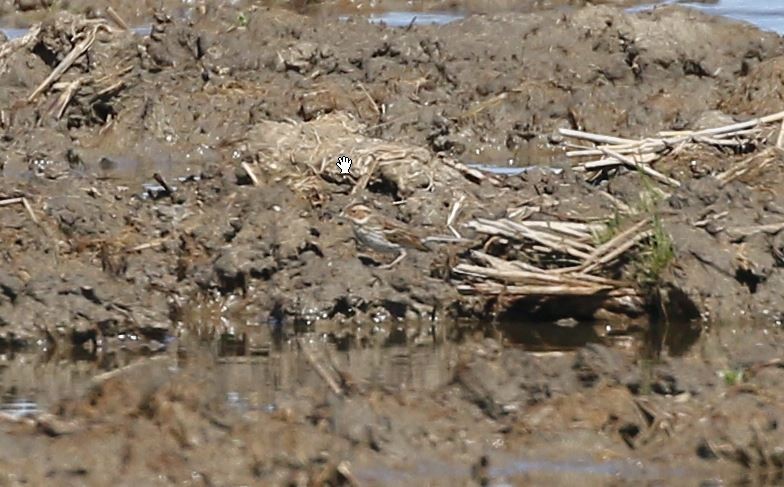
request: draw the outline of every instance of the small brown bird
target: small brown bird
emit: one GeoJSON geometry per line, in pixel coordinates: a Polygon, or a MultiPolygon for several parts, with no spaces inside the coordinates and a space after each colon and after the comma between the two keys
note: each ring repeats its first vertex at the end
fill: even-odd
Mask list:
{"type": "Polygon", "coordinates": [[[362,245],[377,252],[384,253],[397,253],[398,255],[391,263],[379,266],[379,268],[386,269],[393,267],[405,258],[407,254],[405,248],[411,248],[426,251],[431,250],[423,244],[422,238],[400,223],[380,215],[365,205],[359,204],[354,204],[345,209],[342,214],[351,221],[356,240],[362,245]]]}

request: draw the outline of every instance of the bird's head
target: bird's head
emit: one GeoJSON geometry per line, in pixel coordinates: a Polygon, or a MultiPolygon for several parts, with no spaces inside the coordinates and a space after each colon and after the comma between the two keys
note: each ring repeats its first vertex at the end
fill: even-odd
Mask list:
{"type": "Polygon", "coordinates": [[[350,206],[343,210],[342,215],[344,216],[354,223],[359,225],[363,225],[367,223],[372,216],[374,212],[368,207],[364,205],[360,204],[355,204],[350,206]]]}

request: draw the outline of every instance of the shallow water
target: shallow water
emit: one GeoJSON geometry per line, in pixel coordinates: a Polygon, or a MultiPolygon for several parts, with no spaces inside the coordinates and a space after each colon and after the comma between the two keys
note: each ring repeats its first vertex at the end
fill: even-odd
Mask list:
{"type": "MultiPolygon", "coordinates": [[[[711,14],[724,16],[732,19],[751,23],[763,29],[784,34],[784,2],[761,0],[737,0],[701,1],[666,0],[632,8],[628,11],[635,12],[649,10],[661,5],[677,4],[698,9],[711,14]]],[[[391,27],[408,27],[414,25],[444,25],[464,19],[466,14],[459,11],[434,11],[428,12],[395,10],[383,12],[348,14],[341,14],[338,18],[345,21],[350,20],[360,20],[364,19],[370,23],[381,24],[391,27]]],[[[3,33],[10,39],[22,37],[28,29],[16,28],[0,28],[3,33]]],[[[150,25],[144,25],[132,29],[135,34],[142,36],[148,35],[150,31],[150,25]]],[[[322,8],[320,15],[324,14],[322,8]]]]}
{"type": "MultiPolygon", "coordinates": [[[[708,13],[727,17],[736,20],[747,22],[757,26],[762,29],[784,34],[784,2],[777,0],[727,0],[694,2],[679,0],[668,0],[656,4],[676,4],[695,8],[708,13]]],[[[647,10],[652,9],[651,4],[640,7],[634,7],[631,11],[647,10]]]]}
{"type": "MultiPolygon", "coordinates": [[[[249,415],[274,414],[315,391],[325,389],[324,381],[295,340],[283,342],[273,340],[253,348],[231,336],[226,335],[213,341],[202,341],[192,337],[173,339],[165,344],[168,348],[151,357],[119,352],[72,357],[30,353],[0,356],[0,419],[15,421],[52,411],[61,401],[84,396],[91,386],[110,378],[121,377],[145,391],[152,385],[183,377],[199,377],[205,380],[204,396],[211,402],[222,402],[230,414],[249,415]]],[[[402,340],[402,344],[384,345],[385,340],[376,345],[356,346],[312,336],[302,342],[323,362],[348,375],[352,381],[370,389],[405,392],[434,392],[450,385],[454,380],[460,345],[453,340],[440,340],[418,345],[402,340]]],[[[492,467],[487,474],[496,483],[531,476],[555,479],[561,486],[566,480],[589,476],[593,482],[618,477],[629,479],[652,479],[671,478],[671,472],[658,472],[630,462],[570,458],[565,460],[538,459],[534,453],[521,452],[520,457],[491,455],[492,467]]],[[[532,326],[519,324],[499,327],[507,346],[536,351],[570,351],[589,343],[605,341],[596,327],[582,326],[567,328],[549,324],[532,326]]],[[[472,478],[468,466],[424,458],[412,464],[396,469],[371,465],[358,465],[354,472],[359,480],[373,484],[395,485],[472,478]]]]}
{"type": "Polygon", "coordinates": [[[413,25],[423,25],[430,24],[443,25],[463,19],[466,15],[455,12],[420,12],[398,11],[391,11],[363,16],[359,15],[355,16],[341,16],[340,19],[345,20],[352,18],[366,19],[369,23],[382,24],[392,27],[407,27],[413,25]]]}

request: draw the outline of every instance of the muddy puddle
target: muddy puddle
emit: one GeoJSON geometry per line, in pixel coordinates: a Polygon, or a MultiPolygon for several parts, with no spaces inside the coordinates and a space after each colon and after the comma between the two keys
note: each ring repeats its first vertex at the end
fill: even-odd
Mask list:
{"type": "MultiPolygon", "coordinates": [[[[302,336],[287,340],[271,339],[259,346],[249,347],[246,339],[228,335],[208,341],[186,334],[167,341],[167,346],[146,357],[121,349],[66,356],[54,350],[44,354],[23,353],[1,357],[0,372],[0,452],[21,439],[21,451],[35,447],[21,437],[26,425],[34,425],[57,444],[83,434],[101,437],[107,421],[136,422],[135,415],[147,416],[158,395],[174,393],[166,400],[209,409],[211,428],[235,430],[254,424],[327,421],[309,434],[347,437],[381,454],[379,458],[349,455],[355,460],[337,462],[338,474],[359,485],[454,485],[516,485],[522,482],[546,482],[551,485],[603,485],[608,481],[669,483],[676,480],[705,480],[705,471],[683,464],[658,465],[582,451],[543,454],[507,444],[509,432],[501,433],[494,428],[464,426],[456,433],[476,451],[466,460],[443,456],[437,447],[412,456],[419,446],[417,429],[425,433],[453,406],[450,402],[467,400],[471,407],[487,408],[490,394],[513,397],[496,378],[475,373],[506,354],[508,360],[528,362],[527,382],[538,383],[545,376],[565,378],[576,361],[585,365],[576,353],[590,344],[601,348],[613,345],[593,328],[551,324],[489,327],[465,326],[460,338],[435,337],[430,344],[413,344],[392,336],[373,345],[302,336]],[[421,409],[410,418],[394,416],[401,406],[421,409]],[[335,374],[336,385],[330,385],[330,375],[335,374]],[[119,396],[119,404],[106,394],[119,396]],[[424,398],[442,397],[432,403],[424,398]]],[[[3,454],[9,472],[19,479],[37,478],[19,467],[23,463],[17,454],[3,454]]],[[[644,338],[625,335],[625,357],[633,363],[642,351],[644,338]]],[[[170,427],[187,428],[182,417],[168,415],[153,421],[165,437],[170,427]]],[[[86,479],[102,479],[100,471],[80,462],[79,456],[67,462],[86,479]]],[[[510,400],[501,416],[511,418],[526,404],[540,400],[510,400]]],[[[212,460],[191,467],[201,472],[214,468],[212,460]]],[[[437,437],[448,433],[436,426],[428,433],[437,444],[437,437]]],[[[49,476],[63,460],[51,459],[49,476]]],[[[289,448],[272,439],[273,448],[289,448]]],[[[201,448],[197,439],[188,449],[201,448]]]]}
{"type": "MultiPolygon", "coordinates": [[[[337,485],[515,485],[537,483],[552,485],[604,485],[608,482],[670,484],[760,480],[757,475],[698,459],[706,447],[719,449],[722,430],[702,429],[694,421],[704,402],[729,401],[734,409],[748,403],[726,397],[743,382],[751,395],[755,383],[771,392],[772,380],[784,381],[784,369],[769,349],[744,338],[742,347],[757,348],[757,361],[743,362],[721,350],[736,337],[737,330],[727,328],[690,342],[680,359],[671,358],[666,350],[654,359],[644,338],[628,338],[627,346],[613,345],[584,329],[554,325],[518,327],[467,327],[459,339],[436,339],[430,344],[399,343],[399,338],[362,345],[309,336],[270,341],[251,350],[243,340],[227,336],[207,341],[185,334],[147,358],[119,350],[75,357],[33,354],[6,355],[0,365],[0,446],[6,474],[28,483],[51,477],[98,485],[119,471],[147,481],[163,474],[169,483],[194,475],[235,482],[284,483],[303,476],[338,478],[337,485]],[[733,365],[742,363],[747,376],[736,383],[716,375],[733,369],[733,365]],[[657,436],[678,454],[647,456],[657,436]],[[82,452],[74,445],[89,440],[92,453],[82,452]],[[280,459],[277,466],[262,467],[266,457],[280,459]],[[121,451],[130,457],[106,467],[121,451]],[[41,455],[40,460],[23,459],[25,454],[41,455]],[[563,421],[570,425],[568,434],[562,433],[563,421]]],[[[780,343],[780,332],[759,328],[754,335],[780,343]]]]}
{"type": "MultiPolygon", "coordinates": [[[[518,350],[531,356],[547,357],[548,353],[555,357],[574,352],[590,344],[614,347],[647,354],[650,349],[642,345],[651,338],[645,330],[614,330],[610,324],[585,325],[566,321],[562,323],[509,323],[487,326],[464,324],[450,328],[452,337],[434,335],[425,340],[408,341],[403,327],[395,329],[384,338],[375,338],[364,344],[353,340],[330,337],[303,337],[284,339],[262,331],[256,333],[266,337],[251,343],[246,335],[224,334],[209,343],[187,335],[166,338],[154,348],[144,346],[142,355],[134,345],[141,338],[133,336],[122,338],[120,344],[90,352],[78,349],[67,352],[52,350],[12,353],[3,356],[0,366],[0,411],[14,417],[45,412],[65,397],[84,393],[90,386],[121,374],[141,369],[153,375],[169,375],[179,373],[183,368],[209,374],[226,406],[241,412],[255,410],[272,412],[278,409],[276,398],[292,397],[302,384],[318,384],[321,379],[299,343],[303,340],[326,356],[328,362],[358,382],[373,388],[403,391],[432,392],[452,382],[461,348],[486,336],[496,338],[500,346],[518,350]]],[[[663,345],[671,352],[682,354],[688,352],[700,334],[698,328],[691,336],[663,345]]],[[[234,326],[228,328],[249,329],[240,325],[234,326]]]]}

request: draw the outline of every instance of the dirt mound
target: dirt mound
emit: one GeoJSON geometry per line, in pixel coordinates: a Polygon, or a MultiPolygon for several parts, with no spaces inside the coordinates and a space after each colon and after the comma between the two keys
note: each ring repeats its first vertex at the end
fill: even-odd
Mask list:
{"type": "MultiPolygon", "coordinates": [[[[290,322],[299,325],[383,318],[430,318],[441,313],[487,316],[488,302],[457,299],[449,271],[466,249],[484,245],[463,228],[456,243],[437,243],[429,253],[413,253],[395,273],[384,274],[356,256],[351,230],[337,215],[350,201],[365,200],[385,215],[434,237],[447,237],[473,217],[498,217],[511,209],[530,218],[605,219],[617,209],[614,202],[584,184],[581,175],[538,168],[502,181],[467,170],[460,162],[515,160],[522,165],[549,164],[563,139],[553,130],[566,126],[627,134],[678,126],[717,106],[737,78],[782,51],[778,37],[678,8],[658,9],[654,14],[628,15],[607,7],[590,7],[567,12],[471,17],[455,24],[395,30],[354,21],[324,23],[286,11],[255,9],[238,25],[232,16],[197,16],[187,24],[159,11],[149,37],[138,37],[100,21],[60,14],[26,38],[6,43],[2,89],[5,109],[3,197],[25,197],[33,212],[27,216],[22,205],[3,207],[4,217],[14,221],[4,259],[13,282],[3,302],[6,338],[33,336],[32,326],[68,335],[69,322],[80,336],[109,339],[123,332],[160,336],[159,329],[187,314],[188,302],[237,295],[247,323],[290,322]],[[337,176],[334,160],[343,153],[355,159],[353,178],[337,176]],[[46,313],[54,305],[62,307],[60,321],[46,313]],[[60,77],[45,78],[64,62],[60,77]]],[[[635,201],[640,190],[630,178],[625,199],[635,201]]],[[[727,280],[727,291],[735,295],[746,286],[727,280]]],[[[615,182],[613,192],[621,196],[624,183],[615,182]]]]}

